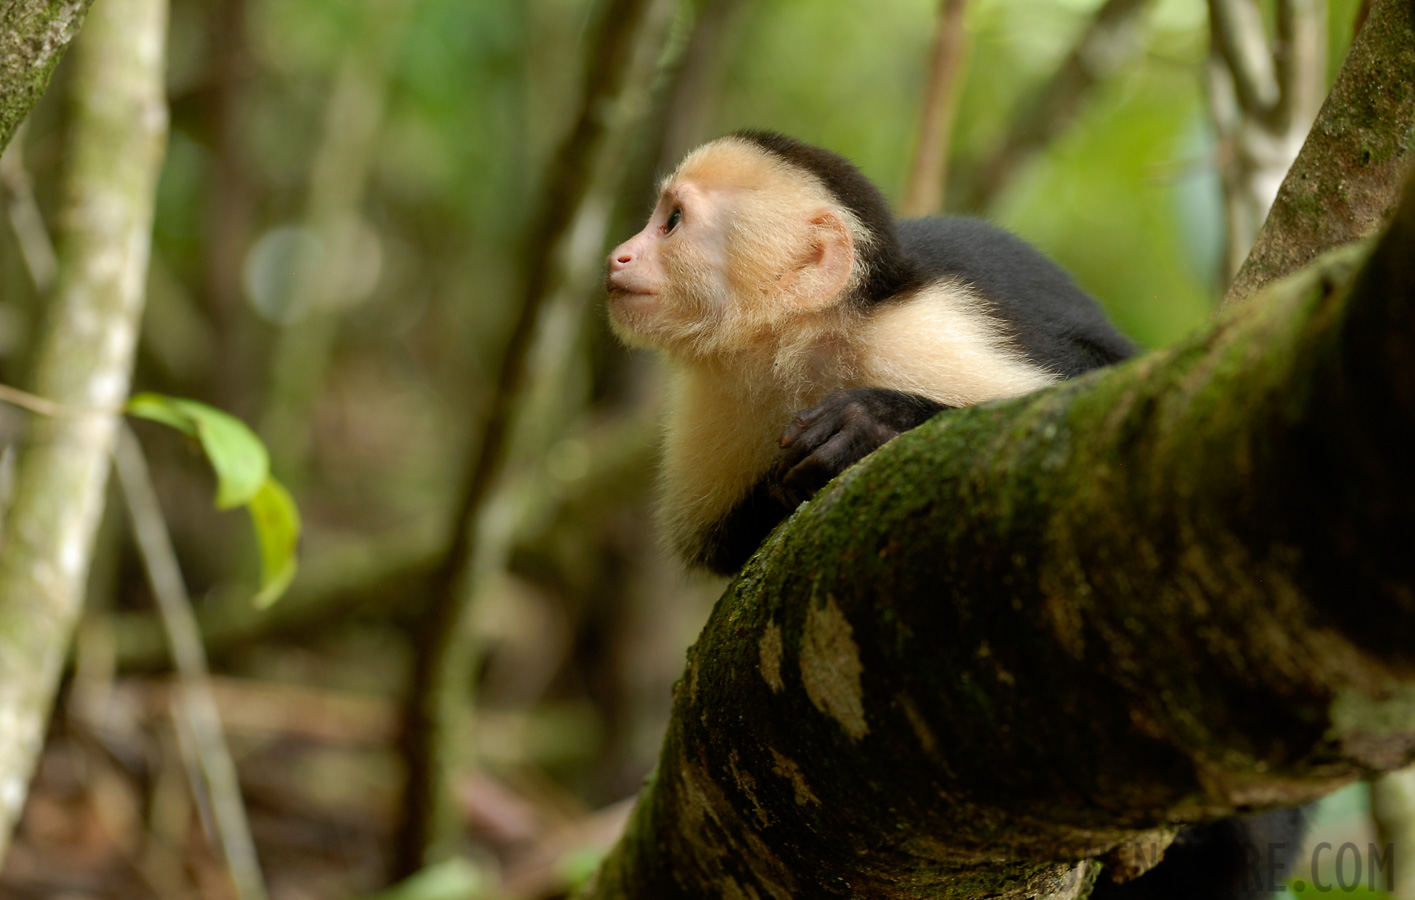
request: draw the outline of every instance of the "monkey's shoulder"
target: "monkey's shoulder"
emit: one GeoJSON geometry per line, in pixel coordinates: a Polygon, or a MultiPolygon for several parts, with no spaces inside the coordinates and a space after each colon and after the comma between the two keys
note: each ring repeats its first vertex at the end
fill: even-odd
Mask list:
{"type": "Polygon", "coordinates": [[[1026,241],[1001,228],[978,219],[944,216],[900,221],[898,234],[904,250],[926,282],[954,282],[965,286],[986,304],[985,311],[1003,322],[1011,338],[1030,361],[1064,378],[1125,359],[1134,354],[1135,346],[1116,329],[1096,300],[1078,286],[1069,273],[1026,241]]]}
{"type": "Polygon", "coordinates": [[[880,305],[859,332],[860,354],[859,370],[853,386],[881,388],[919,395],[949,407],[962,407],[994,399],[1025,394],[1055,382],[1058,376],[1017,346],[1013,325],[995,313],[993,305],[974,287],[952,276],[922,286],[902,301],[880,305]]]}

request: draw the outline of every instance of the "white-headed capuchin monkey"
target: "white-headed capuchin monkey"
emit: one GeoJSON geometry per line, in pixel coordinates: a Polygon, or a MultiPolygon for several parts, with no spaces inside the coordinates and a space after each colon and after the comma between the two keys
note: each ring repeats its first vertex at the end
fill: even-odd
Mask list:
{"type": "Polygon", "coordinates": [[[690,153],[666,181],[647,227],[609,254],[607,284],[613,328],[628,344],[661,350],[674,367],[659,518],[673,549],[690,565],[729,575],[739,569],[775,525],[841,471],[886,441],[948,408],[1019,395],[1130,356],[1134,348],[1063,270],[1018,238],[978,220],[942,217],[896,222],[882,194],[855,166],[839,155],[772,133],[745,130],[714,141],[690,153]]]}
{"type": "MultiPolygon", "coordinates": [[[[743,130],[692,151],[666,181],[646,228],[610,253],[606,281],[614,330],[630,345],[652,347],[667,356],[673,369],[659,515],[671,545],[688,565],[728,575],[739,569],[775,525],[841,471],[899,433],[915,427],[942,410],[1022,394],[1131,356],[1135,349],[1063,270],[1018,238],[980,221],[946,217],[896,221],[879,190],[844,157],[774,133],[743,130]]],[[[1202,896],[1215,900],[1261,896],[1260,873],[1292,862],[1300,846],[1301,817],[1290,810],[1185,829],[1160,865],[1131,883],[1114,884],[1103,876],[1094,895],[1112,900],[1164,900],[1202,896]]]]}

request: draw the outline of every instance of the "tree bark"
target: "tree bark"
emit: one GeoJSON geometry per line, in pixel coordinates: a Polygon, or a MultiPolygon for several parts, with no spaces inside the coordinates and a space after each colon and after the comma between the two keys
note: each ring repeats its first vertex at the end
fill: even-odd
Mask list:
{"type": "Polygon", "coordinates": [[[1265,283],[1300,269],[1329,248],[1363,238],[1378,230],[1396,207],[1405,173],[1410,171],[1415,142],[1409,138],[1415,126],[1415,11],[1407,0],[1376,0],[1352,45],[1331,89],[1257,236],[1256,241],[1224,297],[1221,308],[1244,301],[1265,283]]]}
{"type": "Polygon", "coordinates": [[[1326,22],[1328,14],[1326,0],[1280,0],[1276,6],[1276,35],[1269,41],[1259,8],[1246,0],[1209,0],[1211,51],[1204,73],[1218,149],[1218,167],[1223,185],[1226,233],[1222,280],[1226,285],[1242,265],[1285,177],[1301,147],[1320,106],[1326,83],[1326,22]]]}
{"type": "Polygon", "coordinates": [[[16,130],[45,90],[54,69],[85,18],[92,0],[8,0],[0,6],[0,152],[8,145],[16,130]]]}
{"type": "Polygon", "coordinates": [[[143,298],[157,179],[165,145],[164,46],[167,7],[163,0],[105,0],[89,24],[74,74],[75,118],[62,218],[65,234],[50,328],[38,354],[34,391],[64,408],[64,415],[36,420],[17,469],[15,495],[5,516],[0,561],[0,858],[21,810],[83,594],[93,537],[101,510],[118,415],[126,399],[143,298]]]}
{"type": "Polygon", "coordinates": [[[1309,800],[1359,776],[1400,767],[1415,755],[1415,553],[1415,478],[1407,464],[1415,426],[1415,188],[1397,220],[1356,275],[1363,251],[1348,247],[1185,343],[1021,399],[950,412],[899,438],[844,475],[776,532],[720,602],[688,661],[657,775],[644,792],[627,833],[581,896],[587,898],[1076,896],[1099,854],[1157,855],[1169,826],[1309,800]]]}

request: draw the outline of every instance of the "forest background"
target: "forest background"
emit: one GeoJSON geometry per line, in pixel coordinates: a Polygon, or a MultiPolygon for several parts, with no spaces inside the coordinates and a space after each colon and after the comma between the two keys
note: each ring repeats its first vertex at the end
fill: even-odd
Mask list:
{"type": "MultiPolygon", "coordinates": [[[[276,898],[366,896],[418,863],[453,857],[397,896],[553,897],[586,873],[621,824],[630,798],[655,759],[682,659],[722,584],[684,575],[657,549],[648,510],[662,372],[616,345],[605,327],[599,269],[606,248],[636,230],[651,206],[654,181],[691,145],[738,127],[769,127],[846,154],[895,199],[905,198],[929,89],[940,4],[925,0],[664,3],[662,36],[608,127],[617,143],[554,232],[555,190],[605,42],[606,2],[176,0],[170,5],[165,82],[171,117],[156,205],[134,389],[199,399],[253,426],[302,515],[301,569],[284,599],[257,609],[258,552],[243,513],[213,511],[210,467],[192,442],[149,422],[136,424],[215,675],[210,685],[237,770],[263,889],[276,898]],[[423,678],[451,680],[468,715],[452,741],[454,851],[406,849],[408,770],[430,754],[407,741],[405,708],[423,678]],[[474,541],[448,544],[476,473],[467,469],[500,411],[497,400],[513,399],[502,458],[475,505],[474,541]],[[427,674],[418,663],[446,653],[426,626],[448,554],[477,561],[457,582],[452,671],[427,674]],[[506,349],[533,294],[541,312],[524,351],[524,377],[506,381],[506,349]]],[[[1232,207],[1240,158],[1203,4],[1181,0],[977,0],[952,6],[964,20],[943,208],[985,216],[1023,235],[1068,269],[1143,347],[1165,346],[1206,321],[1253,236],[1232,207]]],[[[214,798],[180,722],[167,642],[117,489],[99,534],[79,635],[24,814],[0,873],[0,897],[227,897],[252,891],[226,864],[214,798]]],[[[0,163],[9,226],[0,230],[0,384],[28,386],[51,289],[78,84],[67,58],[0,163]]],[[[1363,12],[1358,0],[1303,5],[1317,50],[1300,61],[1320,100],[1363,12]]],[[[1369,839],[1361,787],[1329,801],[1319,839],[1369,839]]],[[[0,406],[0,444],[14,446],[32,414],[0,406]]]]}

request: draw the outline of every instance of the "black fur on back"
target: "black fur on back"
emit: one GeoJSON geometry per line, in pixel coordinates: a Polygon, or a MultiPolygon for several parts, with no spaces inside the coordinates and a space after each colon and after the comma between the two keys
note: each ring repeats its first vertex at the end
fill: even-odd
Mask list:
{"type": "Polygon", "coordinates": [[[866,304],[887,299],[917,287],[922,283],[919,272],[901,250],[895,219],[887,201],[877,187],[846,158],[835,153],[774,132],[750,129],[734,132],[732,136],[749,142],[787,163],[812,175],[873,235],[874,241],[865,251],[866,277],[857,294],[856,300],[866,304]]]}
{"type": "Polygon", "coordinates": [[[982,220],[958,217],[934,217],[900,222],[899,231],[904,252],[914,261],[927,281],[953,277],[968,285],[993,306],[996,315],[1008,325],[1014,339],[1031,360],[1068,378],[1089,370],[1126,359],[1135,353],[1134,345],[1111,324],[1097,302],[1074,282],[1067,272],[1023,240],[982,220]]]}
{"type": "Polygon", "coordinates": [[[1075,283],[1068,273],[1020,238],[980,220],[940,216],[897,223],[883,194],[852,162],[837,154],[770,131],[744,130],[733,135],[812,175],[875,236],[872,246],[866,250],[867,279],[853,300],[864,305],[905,298],[918,287],[943,279],[956,279],[972,288],[987,302],[1026,357],[1042,368],[1068,378],[1128,358],[1136,352],[1133,344],[1116,330],[1095,300],[1075,283]]]}

